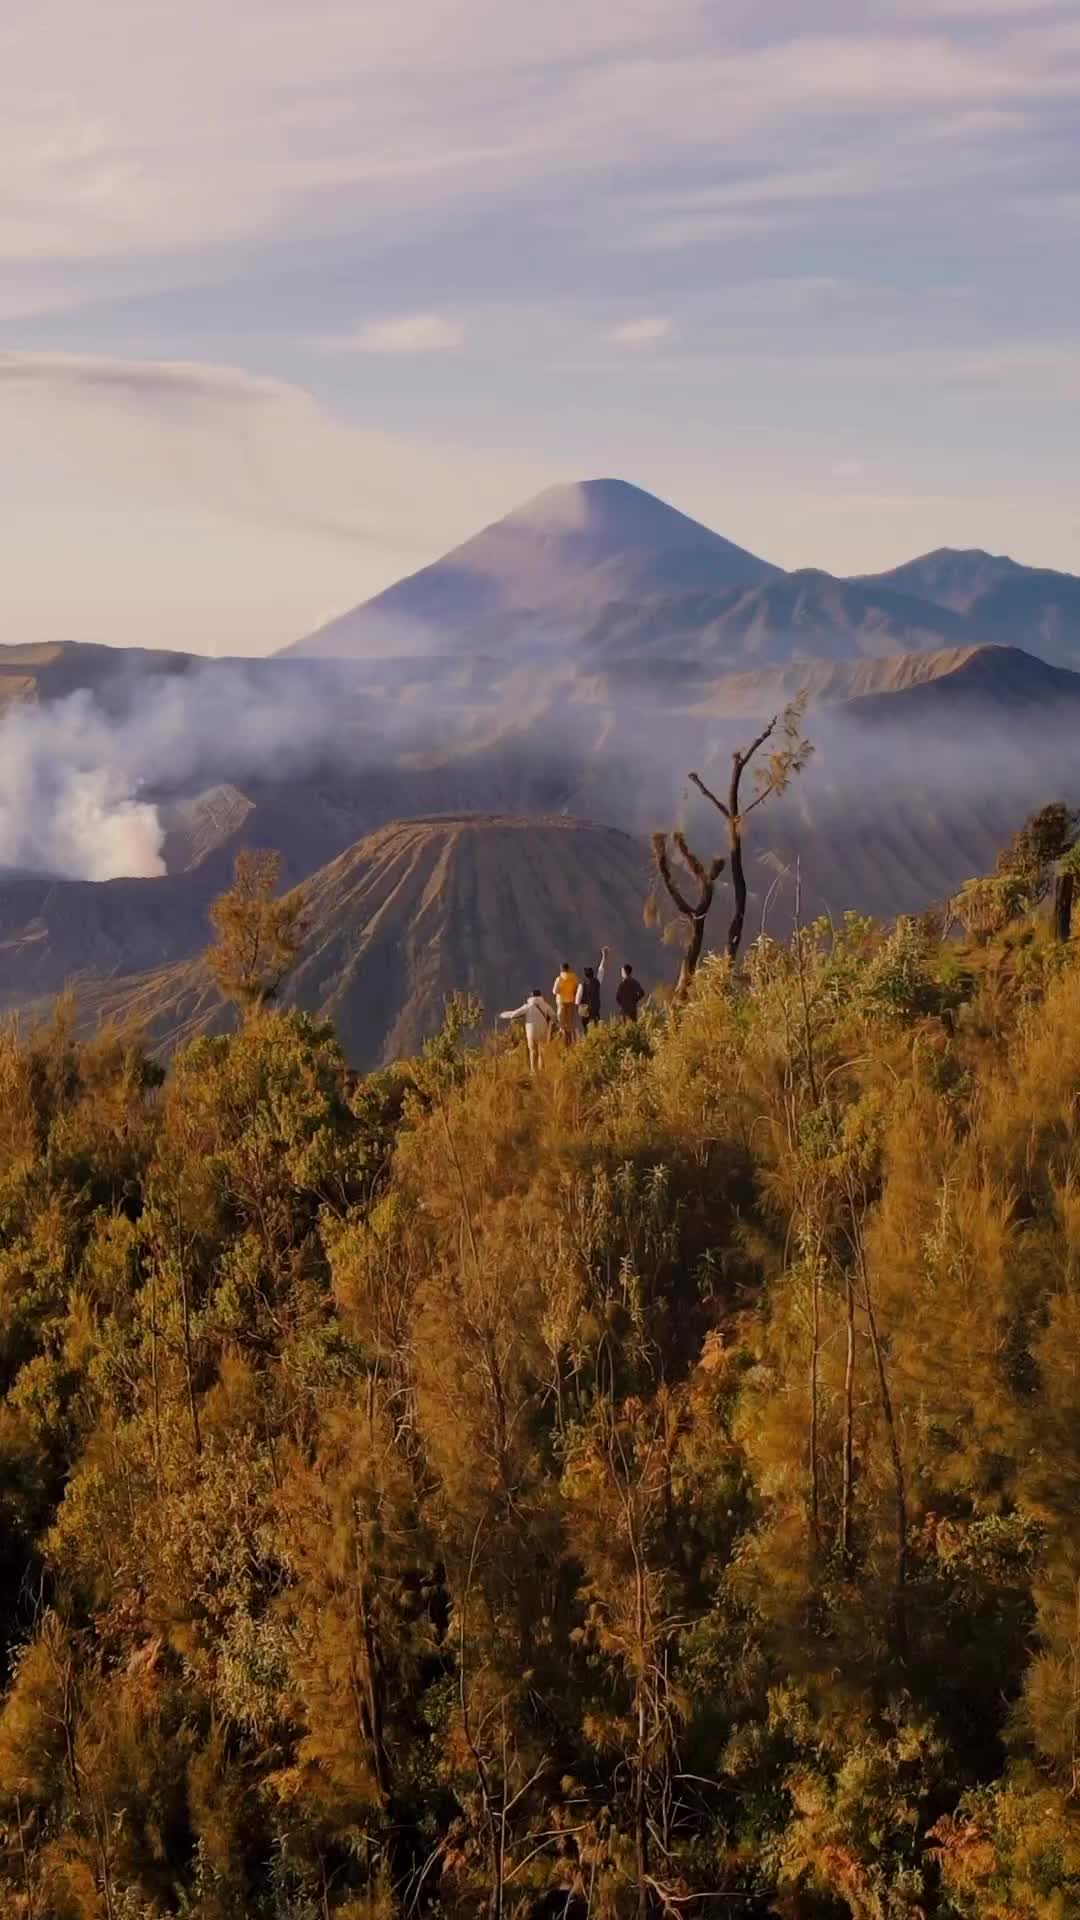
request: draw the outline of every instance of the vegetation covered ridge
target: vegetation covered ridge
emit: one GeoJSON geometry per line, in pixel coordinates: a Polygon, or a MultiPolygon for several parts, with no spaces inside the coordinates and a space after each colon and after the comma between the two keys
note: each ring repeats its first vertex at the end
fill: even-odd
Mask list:
{"type": "MultiPolygon", "coordinates": [[[[265,912],[255,949],[240,897],[218,915],[217,975],[246,1007],[238,1032],[194,1040],[163,1074],[123,1033],[76,1044],[63,1006],[46,1029],[0,1042],[0,1616],[9,1663],[0,1709],[0,1910],[21,1920],[358,1920],[781,1914],[819,1920],[1059,1920],[1080,1910],[1080,1295],[1080,967],[1074,946],[1028,915],[1017,862],[1042,860],[1030,833],[967,908],[971,936],[949,940],[929,921],[819,923],[696,966],[678,1001],[628,1026],[604,1024],[530,1083],[514,1044],[465,1045],[474,1007],[452,1002],[443,1032],[415,1058],[368,1077],[349,1072],[331,1029],[272,1001],[297,930],[292,901],[265,912]]],[[[265,908],[272,875],[251,871],[247,896],[265,908]]]]}

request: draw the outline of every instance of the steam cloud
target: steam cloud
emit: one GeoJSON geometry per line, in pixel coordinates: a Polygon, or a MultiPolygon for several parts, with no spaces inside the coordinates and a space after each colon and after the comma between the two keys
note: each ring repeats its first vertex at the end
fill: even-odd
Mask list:
{"type": "Polygon", "coordinates": [[[345,713],[328,676],[307,671],[255,671],[223,664],[175,675],[110,681],[97,697],[84,689],[41,706],[15,702],[0,717],[0,867],[94,880],[162,874],[164,830],[156,799],[163,794],[222,779],[295,774],[327,754],[344,756],[358,730],[355,694],[345,713]]]}
{"type": "Polygon", "coordinates": [[[0,866],[96,880],[125,875],[145,876],[163,873],[163,832],[156,807],[138,798],[140,772],[125,750],[132,746],[86,695],[75,694],[54,707],[18,707],[0,720],[0,866]]]}
{"type": "MultiPolygon", "coordinates": [[[[182,671],[151,670],[119,654],[117,670],[93,692],[84,689],[39,704],[13,702],[0,713],[0,867],[89,880],[160,875],[164,872],[162,800],[221,782],[290,781],[316,773],[340,777],[398,767],[406,789],[411,756],[484,745],[500,729],[500,715],[522,725],[522,702],[498,703],[486,693],[487,671],[473,664],[477,684],[459,700],[440,697],[437,662],[399,654],[363,665],[316,660],[199,663],[182,671]]],[[[460,663],[441,667],[451,679],[461,673],[460,663]]]]}
{"type": "MultiPolygon", "coordinates": [[[[126,660],[93,693],[83,690],[40,705],[14,703],[0,715],[0,867],[92,880],[162,874],[165,839],[161,802],[223,782],[277,784],[314,776],[362,783],[373,819],[440,811],[565,812],[637,833],[679,819],[704,846],[723,841],[719,821],[684,785],[690,765],[722,782],[731,747],[746,740],[747,720],[691,712],[696,690],[653,679],[614,692],[610,676],[589,688],[559,684],[573,669],[554,661],[524,672],[478,659],[397,655],[361,665],[313,660],[201,663],[177,672],[126,660]]],[[[925,711],[871,724],[819,706],[807,723],[818,750],[807,775],[769,815],[768,840],[785,859],[800,858],[809,896],[840,911],[847,905],[830,870],[838,839],[861,861],[859,895],[875,901],[874,873],[884,854],[908,874],[912,903],[978,869],[991,833],[1007,834],[1033,806],[1058,797],[1080,799],[1074,744],[1076,707],[1053,716],[965,700],[929,718],[925,711]]]]}

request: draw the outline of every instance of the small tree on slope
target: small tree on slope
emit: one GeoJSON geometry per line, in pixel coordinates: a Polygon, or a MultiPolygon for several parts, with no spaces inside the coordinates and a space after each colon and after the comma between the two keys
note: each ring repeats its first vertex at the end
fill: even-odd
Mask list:
{"type": "Polygon", "coordinates": [[[258,1013],[271,1002],[294,963],[305,933],[303,898],[296,894],[276,898],[281,856],[273,849],[244,850],[236,856],[233,884],[214,901],[209,912],[218,940],[207,952],[207,961],[222,996],[236,1005],[245,1020],[258,1013]]]}
{"type": "Polygon", "coordinates": [[[726,802],[713,792],[694,771],[688,778],[720,812],[727,822],[735,903],[727,940],[727,955],[733,963],[737,957],[745,924],[747,890],[743,860],[744,828],[746,817],[773,795],[783,794],[794,777],[804,770],[813,753],[813,745],[804,735],[802,729],[809,695],[804,691],[767,725],[746,750],[738,749],[734,752],[726,802]],[[765,743],[775,738],[779,726],[779,742],[756,773],[756,795],[744,807],[741,792],[743,776],[765,743]]]}

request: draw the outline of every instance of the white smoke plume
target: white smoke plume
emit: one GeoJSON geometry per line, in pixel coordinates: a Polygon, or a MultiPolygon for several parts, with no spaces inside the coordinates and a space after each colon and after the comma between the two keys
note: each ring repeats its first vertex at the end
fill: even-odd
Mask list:
{"type": "Polygon", "coordinates": [[[325,677],[309,670],[277,670],[262,662],[260,671],[224,663],[174,675],[109,680],[96,696],[84,689],[42,705],[14,702],[0,716],[0,867],[94,880],[162,874],[164,833],[155,796],[215,779],[296,774],[322,753],[344,754],[357,730],[356,703],[335,699],[325,677]]]}
{"type": "Polygon", "coordinates": [[[139,798],[140,770],[107,717],[88,696],[79,692],[54,706],[10,708],[0,720],[0,867],[47,872],[64,877],[104,880],[122,875],[145,876],[163,873],[163,833],[156,807],[139,798]]]}
{"type": "MultiPolygon", "coordinates": [[[[722,781],[732,746],[746,741],[747,720],[693,712],[694,689],[618,674],[601,683],[574,681],[572,665],[517,668],[465,656],[342,663],[302,659],[196,663],[120,653],[96,687],[38,704],[13,703],[0,714],[0,867],[91,880],[162,874],[165,840],[159,802],[224,782],[277,785],[325,775],[333,785],[361,780],[373,820],[431,811],[565,811],[635,833],[683,819],[709,845],[720,824],[686,789],[686,768],[696,765],[712,782],[722,781]]],[[[817,707],[808,722],[818,753],[790,799],[769,812],[769,837],[796,847],[873,823],[874,838],[910,836],[894,814],[914,808],[928,839],[954,841],[972,801],[986,795],[1005,832],[1046,798],[1080,799],[1073,746],[1076,706],[1053,717],[1041,706],[1027,725],[1023,705],[999,709],[968,701],[947,704],[931,726],[917,704],[908,722],[864,725],[817,707]]],[[[912,852],[913,887],[923,873],[922,855],[912,852]]]]}

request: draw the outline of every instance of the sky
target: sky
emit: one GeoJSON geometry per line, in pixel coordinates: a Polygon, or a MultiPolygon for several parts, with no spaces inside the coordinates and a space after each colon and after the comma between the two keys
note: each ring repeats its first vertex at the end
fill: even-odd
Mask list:
{"type": "Polygon", "coordinates": [[[234,653],[264,653],[299,637],[552,483],[611,475],[634,481],[779,564],[873,571],[938,545],[979,546],[1080,573],[1080,0],[543,0],[42,0],[0,0],[0,642],[78,639],[234,653]]]}

